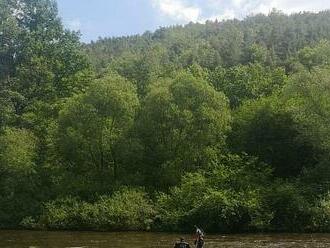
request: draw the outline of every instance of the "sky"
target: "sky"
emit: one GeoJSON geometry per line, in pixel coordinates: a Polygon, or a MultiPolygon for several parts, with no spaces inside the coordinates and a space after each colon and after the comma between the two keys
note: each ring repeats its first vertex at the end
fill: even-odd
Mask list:
{"type": "Polygon", "coordinates": [[[178,24],[185,24],[191,22],[199,22],[203,23],[207,20],[222,20],[235,18],[242,19],[246,16],[258,13],[268,14],[274,8],[289,14],[304,11],[317,11],[330,9],[330,0],[57,0],[59,9],[59,13],[65,26],[70,29],[81,32],[81,41],[86,42],[96,40],[100,37],[111,37],[137,34],[141,34],[147,31],[153,31],[160,27],[178,24]]]}

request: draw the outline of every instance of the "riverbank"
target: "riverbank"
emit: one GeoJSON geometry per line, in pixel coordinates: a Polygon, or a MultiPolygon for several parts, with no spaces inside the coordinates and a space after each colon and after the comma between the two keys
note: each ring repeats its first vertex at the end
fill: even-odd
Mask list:
{"type": "MultiPolygon", "coordinates": [[[[58,248],[73,247],[104,248],[141,248],[172,247],[174,242],[182,235],[180,234],[151,233],[139,232],[125,232],[109,233],[87,232],[53,232],[9,231],[0,231],[0,247],[13,247],[17,248],[36,247],[58,248]]],[[[253,235],[242,234],[238,235],[207,235],[206,241],[209,248],[223,247],[239,248],[237,247],[252,248],[259,247],[270,248],[274,247],[289,248],[300,248],[304,247],[315,248],[329,247],[330,243],[330,234],[257,234],[253,235]]],[[[192,235],[183,235],[191,244],[193,240],[192,235]]]]}
{"type": "MultiPolygon", "coordinates": [[[[278,233],[282,232],[295,233],[306,233],[325,232],[329,231],[329,218],[327,200],[322,200],[319,205],[314,206],[302,201],[297,192],[288,184],[274,184],[272,188],[254,186],[259,192],[254,192],[243,190],[236,193],[229,189],[213,190],[214,186],[206,184],[207,180],[214,182],[214,178],[219,174],[216,170],[214,174],[205,179],[196,173],[187,176],[182,184],[174,189],[168,194],[161,194],[153,198],[141,188],[122,188],[110,196],[102,196],[92,203],[73,197],[60,198],[43,204],[38,215],[24,217],[17,225],[7,226],[2,223],[2,228],[19,228],[31,230],[50,230],[99,231],[103,232],[110,231],[151,231],[174,232],[191,232],[195,225],[201,226],[209,233],[278,233]],[[193,194],[197,190],[199,194],[193,194]]],[[[236,180],[232,176],[231,181],[236,180]]]]}

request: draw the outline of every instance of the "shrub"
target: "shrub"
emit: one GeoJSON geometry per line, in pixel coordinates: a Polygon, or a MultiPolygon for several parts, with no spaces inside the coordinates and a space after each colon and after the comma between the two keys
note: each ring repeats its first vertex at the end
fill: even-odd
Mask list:
{"type": "Polygon", "coordinates": [[[313,231],[322,232],[329,232],[330,230],[330,192],[316,202],[316,204],[313,209],[312,228],[313,231]]]}
{"type": "Polygon", "coordinates": [[[308,201],[304,197],[300,189],[294,184],[281,181],[277,181],[271,188],[267,197],[267,204],[271,210],[274,216],[271,221],[271,229],[278,231],[292,231],[296,232],[307,231],[311,222],[311,207],[308,201]]]}
{"type": "Polygon", "coordinates": [[[263,228],[269,224],[272,215],[264,205],[265,188],[270,176],[271,172],[267,166],[259,162],[254,158],[249,157],[243,154],[242,156],[234,155],[229,155],[222,158],[212,165],[209,173],[201,172],[187,174],[183,179],[180,186],[173,188],[169,194],[163,194],[159,196],[157,204],[159,212],[158,221],[156,228],[168,230],[177,230],[184,231],[191,230],[195,224],[201,225],[210,232],[235,232],[259,229],[263,228]]]}
{"type": "Polygon", "coordinates": [[[39,222],[40,225],[48,229],[62,230],[69,229],[102,230],[112,231],[129,230],[149,230],[155,213],[152,205],[146,193],[141,190],[125,188],[117,192],[112,196],[104,196],[94,203],[86,203],[74,198],[59,199],[45,204],[44,210],[39,222]]]}

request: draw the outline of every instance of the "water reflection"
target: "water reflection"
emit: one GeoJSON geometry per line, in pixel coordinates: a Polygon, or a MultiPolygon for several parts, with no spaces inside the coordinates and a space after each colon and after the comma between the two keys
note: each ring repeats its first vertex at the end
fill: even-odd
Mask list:
{"type": "MultiPolygon", "coordinates": [[[[168,234],[146,233],[104,233],[82,232],[39,232],[17,231],[0,231],[0,247],[3,248],[133,248],[146,248],[173,247],[173,244],[180,235],[168,234]]],[[[206,241],[207,248],[243,248],[273,247],[290,248],[299,248],[303,247],[314,248],[330,247],[330,234],[278,234],[274,235],[208,235],[206,241]]],[[[183,235],[186,239],[192,243],[192,238],[187,235],[183,235]]]]}

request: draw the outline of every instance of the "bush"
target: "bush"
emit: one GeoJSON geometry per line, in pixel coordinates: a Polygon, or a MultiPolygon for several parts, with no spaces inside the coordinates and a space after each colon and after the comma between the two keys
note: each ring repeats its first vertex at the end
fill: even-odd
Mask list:
{"type": "Polygon", "coordinates": [[[322,232],[329,232],[330,230],[330,193],[328,193],[318,201],[313,209],[312,228],[313,231],[322,232]]]}
{"type": "Polygon", "coordinates": [[[303,194],[301,189],[293,183],[283,182],[281,180],[273,184],[267,196],[267,204],[273,213],[273,217],[271,221],[271,230],[284,232],[287,231],[292,231],[296,232],[309,231],[310,227],[311,219],[311,207],[310,203],[306,200],[303,194]]]}
{"type": "Polygon", "coordinates": [[[24,219],[20,222],[19,226],[25,229],[36,229],[38,227],[36,222],[34,218],[30,216],[28,217],[22,218],[24,219]]]}
{"type": "Polygon", "coordinates": [[[40,226],[44,227],[48,229],[62,230],[71,229],[81,228],[80,215],[82,207],[82,202],[75,198],[67,197],[68,198],[58,199],[54,201],[46,203],[39,221],[40,226]]]}
{"type": "Polygon", "coordinates": [[[263,228],[269,224],[272,215],[264,205],[265,188],[270,176],[271,172],[267,166],[248,156],[229,155],[220,159],[218,162],[211,166],[209,173],[201,172],[188,174],[183,178],[180,186],[173,188],[169,194],[163,194],[159,196],[157,204],[159,211],[158,222],[156,228],[168,230],[187,231],[192,229],[195,224],[202,226],[210,232],[234,232],[249,231],[263,228]]]}
{"type": "Polygon", "coordinates": [[[61,230],[71,230],[75,229],[112,231],[129,230],[136,231],[141,230],[149,230],[155,213],[152,205],[146,193],[141,190],[131,189],[122,189],[110,197],[108,196],[101,197],[96,203],[89,203],[83,202],[75,198],[71,198],[59,199],[45,204],[43,213],[39,221],[39,225],[48,229],[61,230]]]}
{"type": "Polygon", "coordinates": [[[151,202],[143,191],[135,190],[127,190],[127,189],[115,193],[112,197],[104,197],[99,200],[96,204],[97,208],[99,212],[99,223],[102,229],[113,230],[149,230],[152,223],[153,217],[155,214],[152,203],[151,202]]]}

